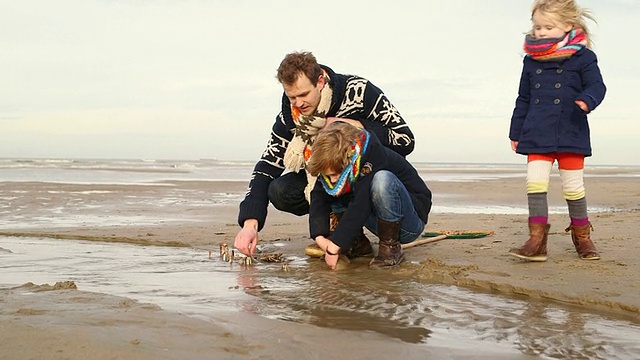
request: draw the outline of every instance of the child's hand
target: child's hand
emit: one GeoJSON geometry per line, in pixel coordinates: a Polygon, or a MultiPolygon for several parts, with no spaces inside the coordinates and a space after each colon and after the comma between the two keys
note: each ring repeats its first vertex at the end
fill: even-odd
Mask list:
{"type": "Polygon", "coordinates": [[[326,248],[331,242],[331,240],[321,235],[315,238],[316,245],[321,249],[324,251],[326,248]]]}
{"type": "Polygon", "coordinates": [[[516,151],[518,143],[518,141],[516,141],[512,140],[511,143],[511,147],[514,152],[516,151]]]}
{"type": "Polygon", "coordinates": [[[319,248],[325,252],[324,259],[327,265],[333,270],[335,270],[339,259],[340,247],[333,243],[330,239],[323,236],[317,236],[315,241],[319,248]]]}
{"type": "Polygon", "coordinates": [[[337,253],[334,255],[329,255],[329,254],[325,252],[325,254],[324,258],[325,262],[329,267],[331,270],[335,270],[336,269],[339,258],[339,254],[337,253]]]}
{"type": "Polygon", "coordinates": [[[587,104],[583,101],[581,100],[576,100],[575,103],[583,112],[587,113],[589,112],[589,108],[587,104]]]}

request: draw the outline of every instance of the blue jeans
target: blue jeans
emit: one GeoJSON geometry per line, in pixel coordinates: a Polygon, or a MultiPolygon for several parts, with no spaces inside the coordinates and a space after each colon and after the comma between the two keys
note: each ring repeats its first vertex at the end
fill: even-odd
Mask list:
{"type": "MultiPolygon", "coordinates": [[[[374,234],[378,235],[378,228],[377,219],[379,218],[388,222],[394,222],[401,221],[401,225],[399,241],[402,243],[408,243],[413,241],[419,237],[423,232],[426,224],[418,215],[415,209],[408,191],[404,185],[392,172],[386,170],[382,170],[377,172],[372,180],[371,187],[372,211],[364,226],[374,234]]],[[[338,209],[342,206],[336,204],[332,207],[334,212],[341,212],[346,211],[346,208],[338,209]]]]}

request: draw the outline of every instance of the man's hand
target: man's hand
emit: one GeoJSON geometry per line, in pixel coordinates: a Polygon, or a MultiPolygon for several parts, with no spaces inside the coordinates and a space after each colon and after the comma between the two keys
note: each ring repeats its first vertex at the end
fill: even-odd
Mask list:
{"type": "Polygon", "coordinates": [[[349,123],[354,126],[361,129],[364,129],[364,127],[360,121],[352,119],[346,118],[328,117],[324,126],[325,127],[336,121],[341,121],[349,123]]]}
{"type": "Polygon", "coordinates": [[[511,147],[514,152],[516,151],[518,143],[518,141],[516,141],[512,140],[511,143],[511,147]]]}
{"type": "Polygon", "coordinates": [[[589,113],[589,108],[587,104],[584,101],[580,100],[576,100],[575,103],[583,112],[588,113],[589,113]]]}
{"type": "Polygon", "coordinates": [[[258,221],[254,219],[247,219],[244,223],[243,227],[240,232],[236,235],[234,243],[234,247],[247,256],[252,256],[256,249],[259,238],[258,237],[258,221]]]}

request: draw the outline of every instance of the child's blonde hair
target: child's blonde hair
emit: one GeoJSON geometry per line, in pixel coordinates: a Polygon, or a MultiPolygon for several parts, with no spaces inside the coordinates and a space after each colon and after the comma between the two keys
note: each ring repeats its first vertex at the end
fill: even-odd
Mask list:
{"type": "Polygon", "coordinates": [[[305,168],[313,177],[328,170],[335,171],[341,173],[347,166],[354,151],[353,146],[355,139],[363,131],[348,123],[340,121],[335,121],[320,131],[312,146],[312,154],[305,168]]]}
{"type": "MultiPolygon", "coordinates": [[[[544,13],[557,23],[568,24],[580,29],[585,33],[587,40],[587,47],[590,48],[592,44],[588,28],[586,24],[587,19],[596,23],[596,20],[593,18],[589,9],[579,7],[574,0],[535,0],[533,3],[531,13],[532,17],[537,10],[544,13]]],[[[531,34],[534,32],[531,29],[531,34]]]]}

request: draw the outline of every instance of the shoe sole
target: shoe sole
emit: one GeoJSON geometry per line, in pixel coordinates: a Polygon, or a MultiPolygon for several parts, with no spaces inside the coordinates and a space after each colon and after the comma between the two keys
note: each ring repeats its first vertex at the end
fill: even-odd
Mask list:
{"type": "Polygon", "coordinates": [[[520,259],[526,260],[532,262],[546,262],[547,258],[547,256],[526,256],[519,254],[511,252],[509,254],[520,259]]]}
{"type": "Polygon", "coordinates": [[[383,264],[372,264],[375,259],[375,257],[369,264],[369,268],[372,269],[386,269],[395,268],[405,261],[404,255],[397,263],[393,264],[387,264],[389,265],[383,264]]]}
{"type": "Polygon", "coordinates": [[[373,256],[374,252],[373,251],[371,252],[362,254],[358,254],[354,255],[347,254],[347,257],[350,259],[354,259],[360,257],[369,257],[373,256]]]}

